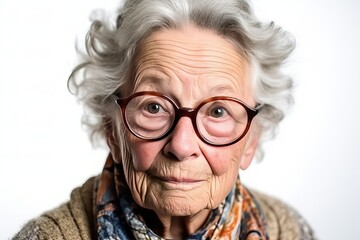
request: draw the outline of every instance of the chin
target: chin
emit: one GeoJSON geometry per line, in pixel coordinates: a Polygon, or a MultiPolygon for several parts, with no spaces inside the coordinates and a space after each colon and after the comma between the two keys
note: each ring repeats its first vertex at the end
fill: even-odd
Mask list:
{"type": "Polygon", "coordinates": [[[195,202],[193,200],[185,198],[167,197],[169,198],[162,199],[161,203],[159,202],[157,207],[153,209],[153,210],[159,214],[163,215],[172,216],[191,216],[196,214],[202,210],[203,210],[207,207],[205,206],[200,206],[205,202],[200,200],[195,202]]]}

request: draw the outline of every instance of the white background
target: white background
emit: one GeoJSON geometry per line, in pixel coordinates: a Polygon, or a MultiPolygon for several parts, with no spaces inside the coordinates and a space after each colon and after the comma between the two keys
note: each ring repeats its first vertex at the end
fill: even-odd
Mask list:
{"type": "MultiPolygon", "coordinates": [[[[297,49],[287,70],[295,77],[297,87],[295,91],[296,104],[281,126],[278,137],[267,145],[264,162],[254,164],[246,171],[241,173],[246,184],[279,197],[295,207],[312,225],[320,239],[356,239],[360,234],[360,177],[359,173],[360,101],[360,65],[359,61],[360,47],[360,4],[354,0],[292,0],[254,0],[255,11],[260,18],[273,20],[294,34],[297,40],[297,49]]],[[[95,8],[114,9],[118,2],[107,0],[75,1],[15,0],[0,0],[0,214],[0,239],[10,238],[29,219],[67,200],[73,187],[80,185],[90,176],[99,173],[105,160],[106,150],[93,150],[80,124],[82,110],[72,95],[67,92],[66,83],[68,75],[76,62],[74,47],[76,36],[81,44],[89,25],[89,14],[95,8]]]]}

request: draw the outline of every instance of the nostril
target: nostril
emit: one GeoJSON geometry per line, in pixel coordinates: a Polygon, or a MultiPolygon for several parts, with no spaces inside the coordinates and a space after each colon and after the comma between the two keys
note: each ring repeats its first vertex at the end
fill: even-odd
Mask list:
{"type": "Polygon", "coordinates": [[[169,159],[174,160],[178,160],[178,159],[175,154],[169,151],[168,151],[166,152],[165,153],[165,154],[169,159]]]}

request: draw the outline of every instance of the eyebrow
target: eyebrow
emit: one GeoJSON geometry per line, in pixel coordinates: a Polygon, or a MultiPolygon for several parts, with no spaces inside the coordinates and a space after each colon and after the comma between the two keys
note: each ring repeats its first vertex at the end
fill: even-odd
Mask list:
{"type": "MultiPolygon", "coordinates": [[[[154,88],[155,91],[159,91],[163,92],[168,87],[167,83],[170,79],[165,78],[160,76],[155,76],[158,74],[151,74],[149,75],[139,79],[135,82],[134,89],[138,88],[141,85],[146,85],[150,87],[154,88]],[[163,88],[165,84],[166,88],[163,88]]],[[[239,98],[239,94],[234,87],[234,86],[228,84],[216,83],[218,84],[213,84],[213,86],[210,85],[207,89],[200,87],[199,92],[204,93],[206,93],[209,97],[214,96],[227,96],[231,95],[239,98]],[[206,90],[206,92],[203,91],[206,90]]],[[[244,90],[241,90],[240,94],[244,94],[243,93],[244,90]]]]}
{"type": "Polygon", "coordinates": [[[144,84],[156,87],[162,85],[160,84],[167,81],[167,79],[158,75],[159,74],[149,74],[151,75],[147,75],[141,78],[136,78],[134,84],[134,89],[136,89],[140,85],[144,84]]]}
{"type": "Polygon", "coordinates": [[[235,90],[234,88],[229,85],[214,85],[216,86],[211,86],[208,90],[209,95],[219,96],[220,95],[224,95],[228,96],[229,94],[229,93],[234,95],[236,96],[238,95],[235,90]],[[225,94],[222,94],[223,93],[225,94]]]}

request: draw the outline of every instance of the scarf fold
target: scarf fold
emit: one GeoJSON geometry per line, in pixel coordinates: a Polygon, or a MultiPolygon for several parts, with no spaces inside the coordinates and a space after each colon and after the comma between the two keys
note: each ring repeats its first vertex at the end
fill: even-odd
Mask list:
{"type": "MultiPolygon", "coordinates": [[[[148,227],[145,222],[142,214],[146,214],[149,210],[144,209],[137,205],[133,199],[124,177],[122,165],[115,163],[110,154],[107,159],[102,173],[97,179],[94,190],[96,198],[95,201],[95,216],[96,218],[98,239],[103,240],[123,240],[132,239],[143,240],[147,239],[156,240],[165,240],[148,227]]],[[[268,240],[265,217],[261,210],[259,205],[248,190],[240,184],[240,179],[238,178],[233,188],[226,198],[216,209],[212,210],[207,220],[201,228],[189,236],[185,238],[190,240],[221,239],[268,240]]]]}

